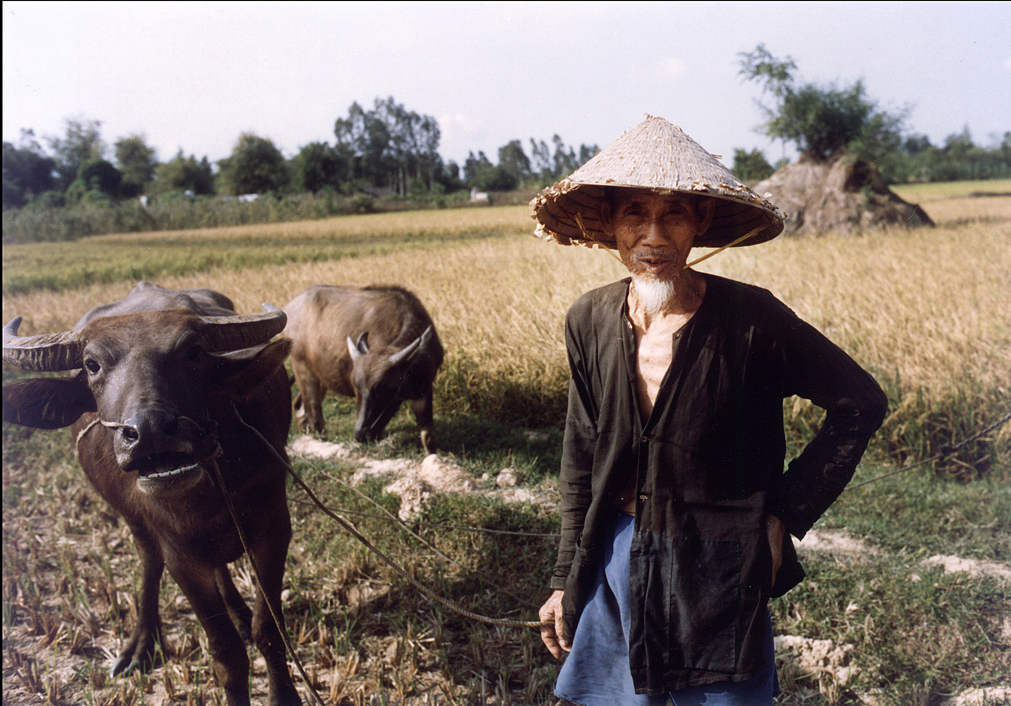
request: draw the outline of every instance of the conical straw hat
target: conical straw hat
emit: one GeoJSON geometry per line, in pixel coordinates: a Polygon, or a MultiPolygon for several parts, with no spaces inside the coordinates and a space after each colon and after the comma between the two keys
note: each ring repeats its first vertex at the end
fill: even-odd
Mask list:
{"type": "Polygon", "coordinates": [[[695,240],[695,245],[703,247],[723,247],[731,244],[750,245],[770,240],[782,232],[784,217],[772,203],[759,196],[739,180],[713,156],[675,125],[660,117],[647,116],[646,120],[629,130],[568,177],[545,189],[530,202],[531,215],[537,222],[535,236],[563,244],[599,245],[616,250],[616,241],[604,233],[599,216],[601,202],[605,197],[604,187],[628,187],[652,189],[662,193],[679,192],[712,197],[717,201],[711,227],[695,240]],[[739,244],[734,242],[744,236],[749,236],[739,244]]]}

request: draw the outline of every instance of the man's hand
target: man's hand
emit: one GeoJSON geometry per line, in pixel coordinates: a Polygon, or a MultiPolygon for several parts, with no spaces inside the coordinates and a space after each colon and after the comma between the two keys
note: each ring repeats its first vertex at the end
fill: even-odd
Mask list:
{"type": "Polygon", "coordinates": [[[782,548],[786,530],[785,526],[779,518],[773,515],[766,516],[766,530],[771,552],[772,566],[772,571],[771,586],[775,585],[776,576],[782,563],[783,555],[782,548]]]}
{"type": "Polygon", "coordinates": [[[541,621],[551,621],[551,625],[543,625],[540,629],[542,640],[549,651],[556,659],[561,659],[564,652],[570,652],[571,645],[564,635],[562,604],[563,591],[555,590],[539,611],[539,617],[541,621]]]}

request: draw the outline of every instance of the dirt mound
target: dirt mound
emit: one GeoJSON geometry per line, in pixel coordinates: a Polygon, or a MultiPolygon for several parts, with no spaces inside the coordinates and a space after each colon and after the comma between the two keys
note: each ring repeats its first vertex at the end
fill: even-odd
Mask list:
{"type": "Polygon", "coordinates": [[[357,465],[358,469],[351,477],[351,483],[357,485],[372,477],[391,481],[384,491],[401,496],[401,504],[398,515],[402,521],[409,522],[418,518],[434,495],[450,493],[461,494],[477,494],[498,499],[507,503],[528,503],[552,509],[557,506],[557,495],[542,488],[530,488],[516,487],[521,479],[520,472],[512,468],[503,468],[496,475],[486,474],[479,479],[472,478],[466,470],[449,459],[431,453],[420,462],[402,458],[380,460],[371,458],[360,452],[355,444],[332,443],[304,436],[292,440],[288,448],[290,454],[297,457],[326,459],[357,465]]]}
{"type": "Polygon", "coordinates": [[[753,188],[789,215],[785,225],[784,234],[821,235],[831,231],[842,234],[854,234],[862,231],[890,227],[906,228],[935,225],[928,215],[917,205],[906,202],[889,189],[876,165],[862,160],[855,160],[844,155],[830,162],[819,162],[803,157],[796,163],[782,168],[753,188]]]}

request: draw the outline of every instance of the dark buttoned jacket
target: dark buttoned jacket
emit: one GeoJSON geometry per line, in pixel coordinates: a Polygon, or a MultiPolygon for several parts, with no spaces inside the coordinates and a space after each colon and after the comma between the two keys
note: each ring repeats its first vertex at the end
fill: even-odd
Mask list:
{"type": "Polygon", "coordinates": [[[628,279],[585,293],[571,308],[566,319],[566,341],[571,377],[560,481],[562,537],[550,587],[564,590],[565,633],[572,636],[595,582],[616,498],[634,476],[637,498],[630,576],[631,607],[630,665],[637,692],[658,694],[685,686],[750,678],[759,665],[767,599],[793,588],[804,576],[788,535],[784,543],[785,557],[774,588],[771,584],[771,556],[765,528],[767,514],[777,515],[793,537],[801,538],[843,490],[886,410],[886,399],[878,383],[849,356],[764,289],[706,274],[706,291],[699,309],[672,341],[673,357],[648,420],[642,418],[637,401],[635,336],[627,310],[628,279]],[[796,394],[827,410],[820,430],[786,469],[783,400],[796,394]]]}

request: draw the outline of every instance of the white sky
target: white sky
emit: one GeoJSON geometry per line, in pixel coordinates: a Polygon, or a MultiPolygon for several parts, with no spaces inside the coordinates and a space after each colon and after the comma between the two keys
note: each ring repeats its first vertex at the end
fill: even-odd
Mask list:
{"type": "Polygon", "coordinates": [[[937,143],[968,126],[975,143],[990,147],[1011,125],[1011,3],[577,3],[156,3],[61,3],[3,2],[3,140],[18,143],[21,128],[33,128],[37,136],[63,136],[65,118],[100,119],[106,144],[133,133],[143,134],[164,162],[179,150],[215,161],[228,155],[242,131],[268,137],[289,157],[310,141],[334,142],[333,126],[355,100],[370,110],[376,97],[392,96],[410,110],[437,118],[442,132],[441,155],[462,164],[469,151],[483,150],[496,163],[498,147],[519,138],[529,156],[529,137],[549,142],[556,132],[569,145],[609,143],[649,113],[670,119],[730,166],[734,148],[761,148],[772,162],[784,151],[754,131],[764,117],[755,102],[761,87],[741,80],[738,54],[763,43],[775,56],[795,59],[800,80],[845,86],[863,78],[869,96],[886,109],[912,108],[906,125],[937,143]]]}

